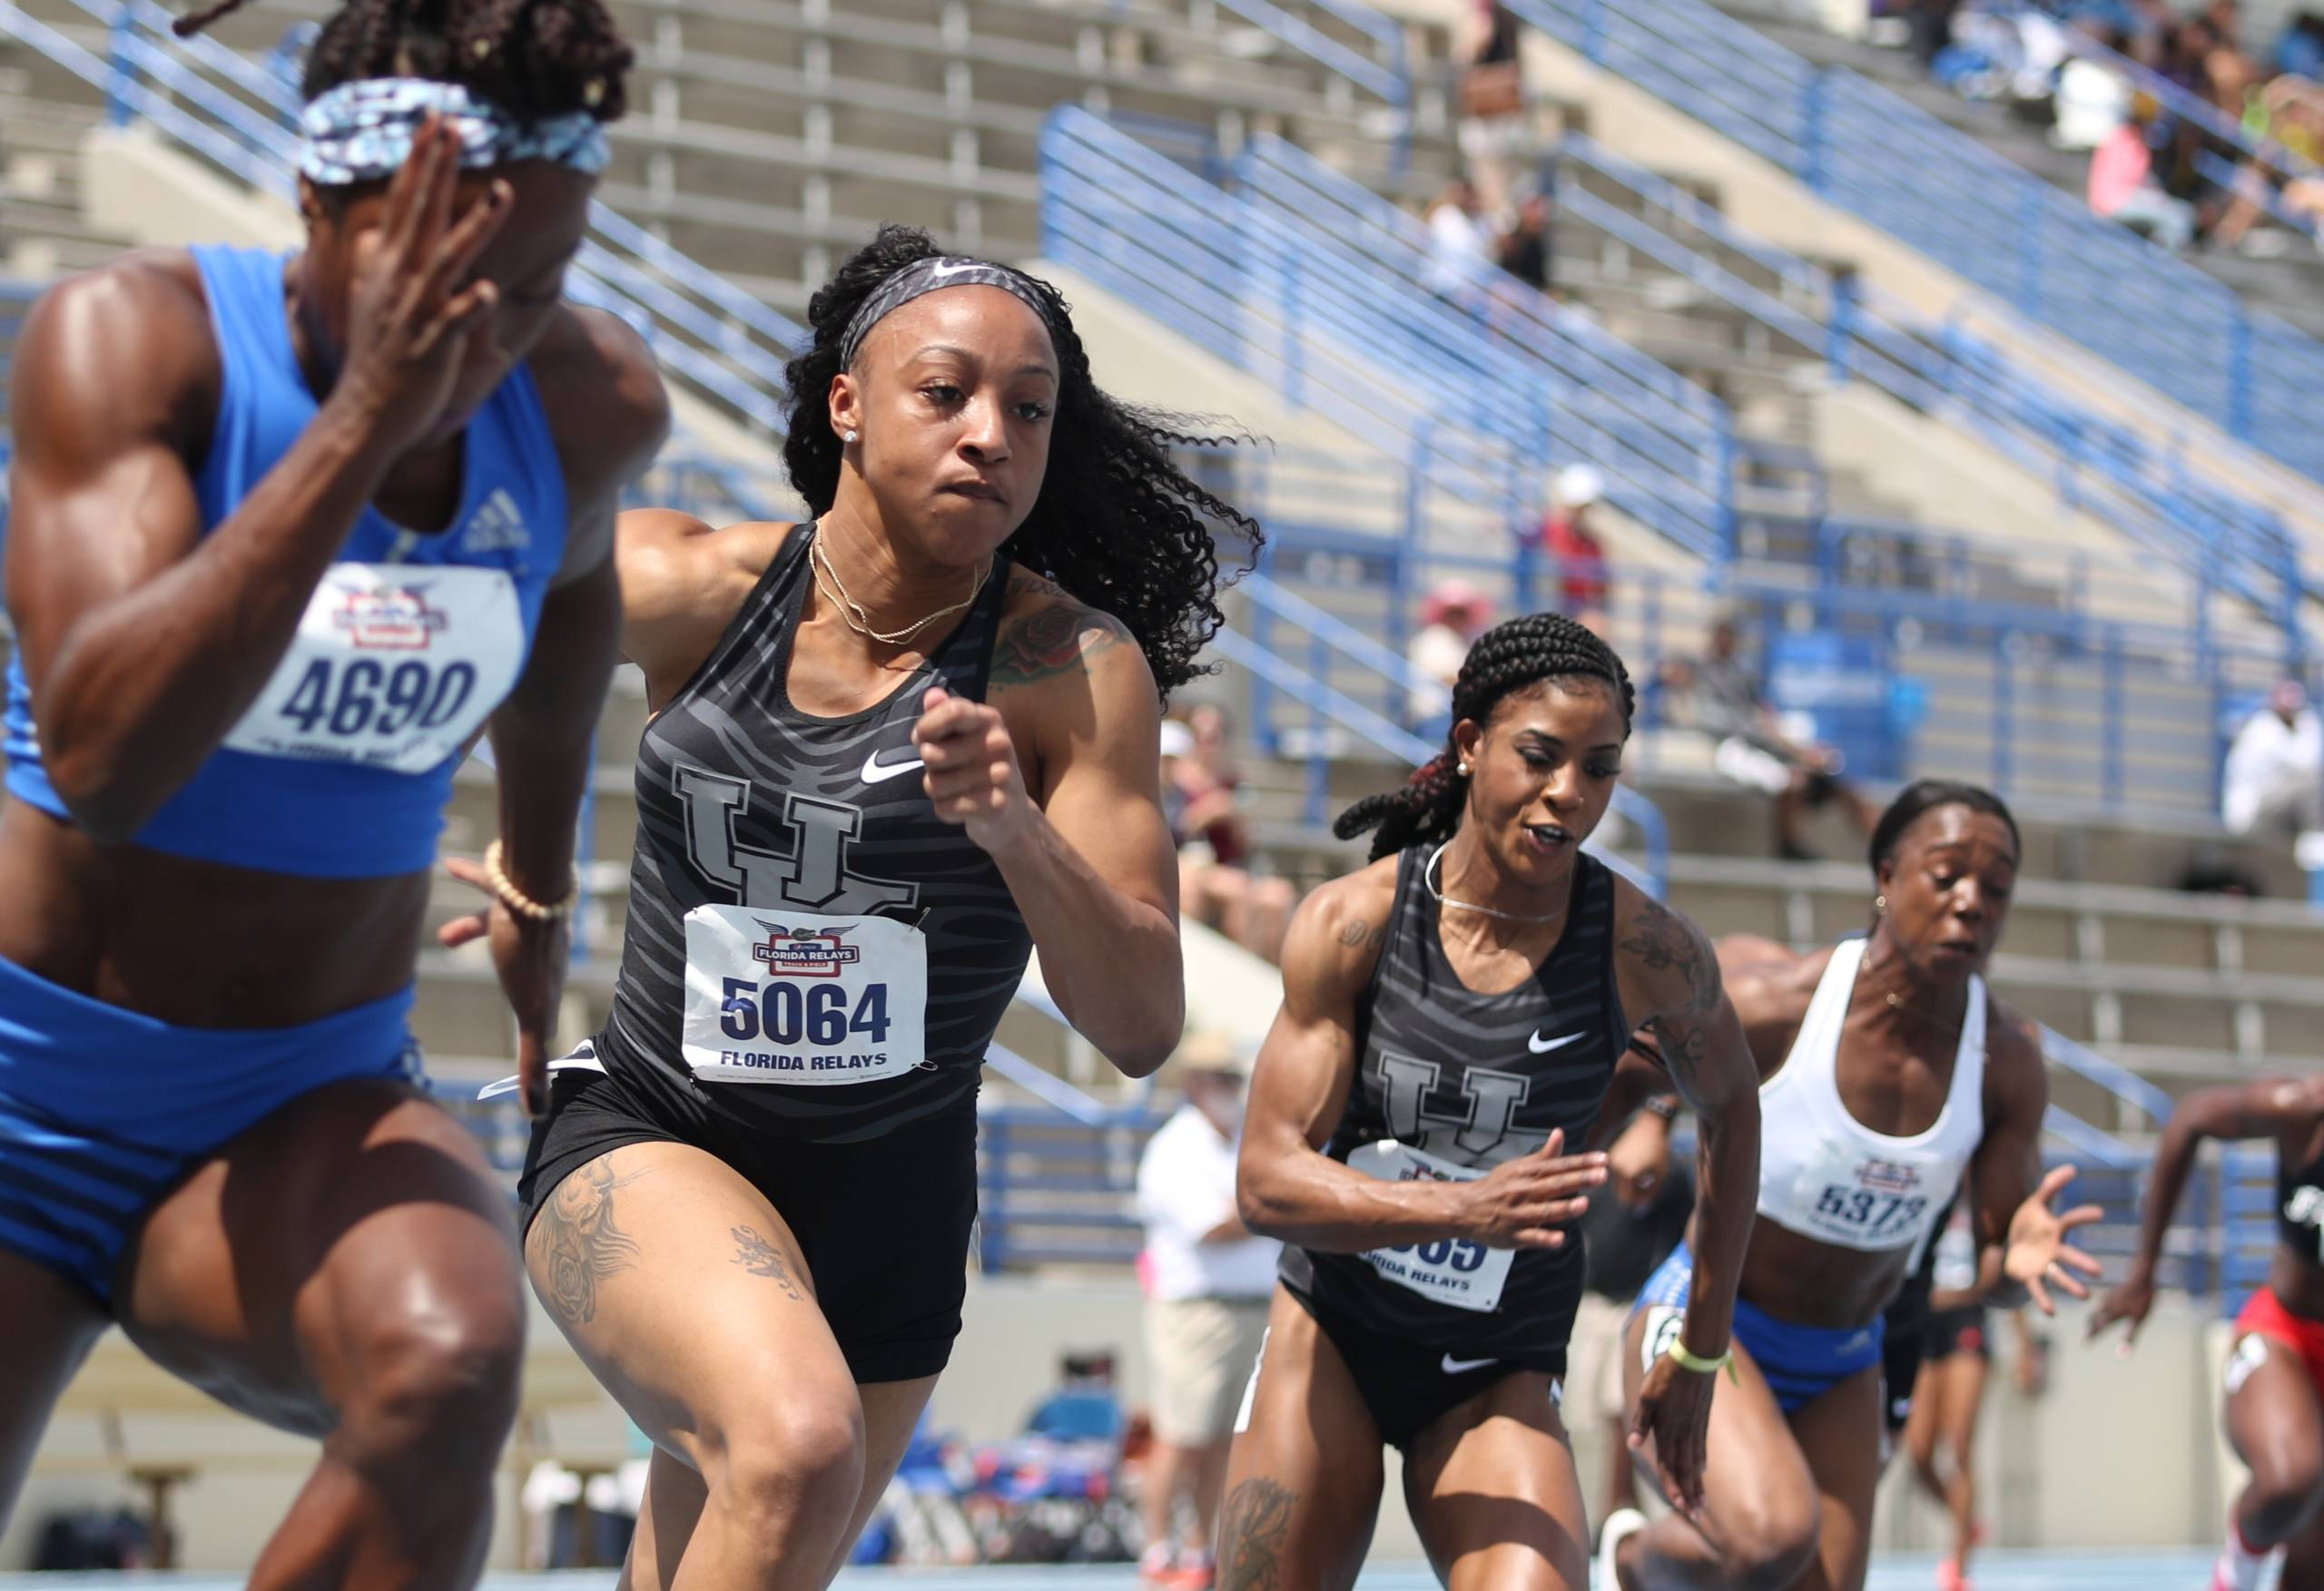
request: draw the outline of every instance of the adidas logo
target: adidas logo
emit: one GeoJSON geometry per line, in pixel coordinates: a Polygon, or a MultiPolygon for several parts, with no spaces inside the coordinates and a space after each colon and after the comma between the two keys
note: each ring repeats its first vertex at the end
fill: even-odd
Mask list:
{"type": "Polygon", "coordinates": [[[472,555],[519,551],[529,548],[530,533],[516,503],[506,488],[495,488],[471,516],[462,535],[461,551],[472,555]]]}

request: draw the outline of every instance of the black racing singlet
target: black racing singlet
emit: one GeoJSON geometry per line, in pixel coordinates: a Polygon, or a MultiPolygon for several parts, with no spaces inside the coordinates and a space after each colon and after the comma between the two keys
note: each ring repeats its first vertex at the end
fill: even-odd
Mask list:
{"type": "Polygon", "coordinates": [[[970,613],[928,661],[876,706],[839,719],[811,716],[794,708],[785,688],[793,640],[812,575],[806,554],[815,527],[794,529],[704,666],[645,729],[635,770],[639,816],[621,976],[598,1053],[610,1069],[684,1116],[698,1111],[779,1137],[825,1143],[867,1140],[973,1101],[985,1051],[1027,966],[1031,938],[995,864],[959,827],[938,819],[923,791],[911,735],[929,686],[982,701],[1009,579],[1000,561],[970,613]]]}
{"type": "Polygon", "coordinates": [[[2324,1150],[2298,1165],[2280,1147],[2277,1193],[2277,1215],[2280,1239],[2291,1250],[2312,1263],[2324,1262],[2324,1150]]]}
{"type": "MultiPolygon", "coordinates": [[[[1431,850],[1417,846],[1400,856],[1386,943],[1358,1011],[1357,1070],[1344,1115],[1325,1153],[1383,1178],[1472,1177],[1510,1158],[1540,1151],[1552,1129],[1562,1128],[1570,1153],[1581,1152],[1630,1033],[1616,986],[1613,875],[1588,854],[1578,854],[1571,914],[1561,937],[1532,978],[1501,995],[1477,995],[1463,985],[1441,946],[1438,903],[1423,881],[1431,850]]],[[[1455,1240],[1353,1255],[1285,1248],[1281,1273],[1323,1310],[1349,1317],[1384,1335],[1474,1359],[1558,1350],[1565,1344],[1584,1282],[1584,1256],[1578,1227],[1561,1249],[1512,1252],[1455,1240]]]]}

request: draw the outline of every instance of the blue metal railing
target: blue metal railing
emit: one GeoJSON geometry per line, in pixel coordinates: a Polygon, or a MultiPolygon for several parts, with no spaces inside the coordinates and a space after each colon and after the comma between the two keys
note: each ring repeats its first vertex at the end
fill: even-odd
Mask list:
{"type": "Polygon", "coordinates": [[[2056,479],[2061,508],[2087,510],[2142,547],[2160,553],[2189,576],[2190,615],[2201,623],[2212,585],[2221,584],[2281,626],[2295,653],[2299,599],[2308,588],[2293,539],[2273,510],[2191,476],[2181,447],[2161,453],[2132,427],[2097,414],[2023,369],[1994,346],[1957,327],[1928,325],[1892,299],[1854,279],[1842,279],[1739,231],[1710,207],[1585,136],[1574,134],[1561,146],[1561,167],[1586,177],[1560,182],[1560,203],[1571,214],[1723,299],[1806,350],[1822,349],[1836,378],[1865,379],[1918,409],[1958,421],[2030,468],[2056,479]],[[1632,202],[1616,203],[1591,191],[1590,177],[1625,192],[1632,202]],[[1736,262],[1733,270],[1679,235],[1697,234],[1736,262]]]}
{"type": "MultiPolygon", "coordinates": [[[[103,92],[115,123],[139,117],[241,182],[286,197],[292,192],[297,148],[295,53],[286,47],[263,64],[202,35],[181,42],[169,33],[170,15],[152,0],[70,0],[108,33],[104,58],[5,0],[0,0],[0,26],[103,92]]],[[[570,297],[619,315],[645,337],[666,368],[765,437],[780,437],[783,427],[783,364],[806,338],[802,328],[598,202],[594,202],[589,235],[567,276],[570,297]]]]}
{"type": "Polygon", "coordinates": [[[1049,256],[1087,273],[1200,346],[1275,387],[1295,406],[1312,408],[1410,460],[1429,483],[1515,524],[1536,514],[1546,465],[1587,457],[1605,469],[1624,511],[1692,552],[1720,556],[1731,528],[1731,449],[1723,444],[1722,409],[1678,396],[1679,378],[1600,334],[1542,319],[1504,334],[1484,330],[1500,310],[1482,295],[1471,305],[1456,286],[1445,300],[1413,287],[1413,272],[1428,270],[1408,239],[1380,230],[1352,234],[1318,226],[1279,191],[1224,192],[1088,113],[1066,106],[1052,113],[1041,141],[1043,247],[1049,256]]]}
{"type": "Polygon", "coordinates": [[[2324,436],[2311,421],[2310,398],[2324,387],[2324,345],[2275,316],[2249,311],[2227,287],[2141,240],[1917,108],[1843,68],[1819,69],[1701,0],[1507,0],[1513,11],[1598,65],[1617,73],[1789,172],[1826,200],[1878,226],[2035,321],[2057,330],[2227,430],[2309,475],[2324,479],[2324,436]]]}

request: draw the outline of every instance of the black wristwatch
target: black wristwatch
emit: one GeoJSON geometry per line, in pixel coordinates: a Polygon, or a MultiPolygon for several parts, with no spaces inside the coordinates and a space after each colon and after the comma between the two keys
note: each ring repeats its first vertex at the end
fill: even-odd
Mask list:
{"type": "Polygon", "coordinates": [[[1677,1102],[1666,1095],[1656,1095],[1649,1097],[1641,1107],[1643,1111],[1658,1117],[1667,1125],[1673,1123],[1679,1113],[1679,1107],[1677,1102]]]}

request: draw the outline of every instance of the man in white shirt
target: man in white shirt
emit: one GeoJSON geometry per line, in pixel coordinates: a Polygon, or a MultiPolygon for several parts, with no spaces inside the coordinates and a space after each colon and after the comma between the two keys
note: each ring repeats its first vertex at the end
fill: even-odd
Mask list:
{"type": "Polygon", "coordinates": [[[2288,842],[2305,831],[2324,826],[2324,814],[2319,814],[2319,791],[2324,790],[2324,731],[2299,681],[2287,678],[2275,685],[2267,706],[2251,717],[2235,737],[2226,759],[2222,786],[2222,820],[2229,831],[2240,837],[2278,839],[2288,842]]]}
{"type": "Polygon", "coordinates": [[[1187,1039],[1176,1060],[1186,1101],[1148,1142],[1138,1166],[1136,1194],[1147,1241],[1143,1261],[1155,1442],[1146,1472],[1142,1502],[1147,1545],[1139,1566],[1147,1585],[1201,1591],[1214,1583],[1211,1552],[1235,1413],[1256,1360],[1275,1279],[1279,1243],[1250,1234],[1236,1213],[1236,1166],[1249,1061],[1223,1036],[1198,1034],[1187,1039]],[[1173,1551],[1173,1521],[1182,1495],[1192,1508],[1194,1528],[1186,1549],[1173,1551]]]}

